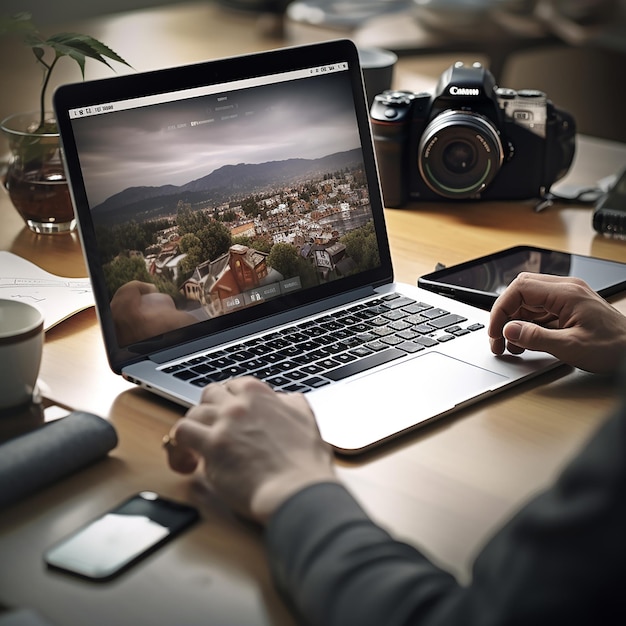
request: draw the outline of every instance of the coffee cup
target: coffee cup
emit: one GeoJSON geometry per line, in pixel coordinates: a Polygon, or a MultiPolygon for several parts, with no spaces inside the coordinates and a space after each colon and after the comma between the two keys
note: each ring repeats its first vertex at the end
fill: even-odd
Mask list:
{"type": "Polygon", "coordinates": [[[33,400],[41,362],[44,339],[44,316],[35,306],[16,300],[0,299],[0,412],[26,405],[33,400]]]}

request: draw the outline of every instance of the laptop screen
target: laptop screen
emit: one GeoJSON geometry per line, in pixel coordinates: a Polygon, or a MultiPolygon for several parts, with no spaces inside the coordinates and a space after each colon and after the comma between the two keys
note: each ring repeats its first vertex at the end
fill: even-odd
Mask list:
{"type": "Polygon", "coordinates": [[[62,134],[83,242],[93,281],[98,284],[100,313],[111,317],[117,347],[132,351],[158,335],[165,347],[181,340],[181,328],[192,338],[357,286],[381,274],[386,248],[378,187],[369,140],[365,142],[361,92],[355,100],[354,59],[344,59],[196,86],[122,96],[123,90],[114,91],[115,97],[69,107],[66,116],[72,140],[68,150],[67,131],[62,134]],[[142,316],[133,307],[150,307],[150,312],[161,311],[157,324],[137,323],[142,316]],[[71,175],[73,150],[80,177],[71,175]]]}

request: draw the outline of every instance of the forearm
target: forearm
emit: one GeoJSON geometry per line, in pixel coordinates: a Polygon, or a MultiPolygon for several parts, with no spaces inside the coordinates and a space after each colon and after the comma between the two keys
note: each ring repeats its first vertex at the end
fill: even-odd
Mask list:
{"type": "Polygon", "coordinates": [[[276,584],[291,600],[307,623],[326,626],[353,624],[378,626],[410,623],[412,615],[419,614],[421,626],[437,623],[428,619],[431,607],[436,606],[442,597],[451,597],[460,588],[452,576],[436,567],[412,547],[394,540],[382,529],[374,524],[342,485],[326,483],[312,486],[293,497],[274,515],[267,530],[267,541],[276,584]]]}
{"type": "Polygon", "coordinates": [[[532,623],[537,626],[567,623],[571,626],[591,623],[608,609],[619,620],[605,623],[626,623],[626,604],[618,587],[626,578],[626,469],[626,417],[611,420],[564,473],[556,485],[530,503],[488,543],[475,562],[472,584],[462,588],[451,575],[438,568],[416,549],[391,539],[385,531],[375,525],[341,485],[321,484],[309,488],[292,497],[275,514],[268,527],[267,543],[277,585],[289,597],[308,624],[324,626],[352,624],[396,626],[414,624],[421,626],[496,626],[532,623]]]}

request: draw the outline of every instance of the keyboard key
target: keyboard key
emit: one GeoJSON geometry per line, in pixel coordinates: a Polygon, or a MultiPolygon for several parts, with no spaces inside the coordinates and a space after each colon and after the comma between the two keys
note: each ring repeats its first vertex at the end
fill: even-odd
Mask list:
{"type": "Polygon", "coordinates": [[[363,372],[382,364],[387,363],[405,356],[405,353],[394,348],[390,348],[382,352],[378,352],[367,357],[349,364],[339,367],[339,368],[325,373],[325,376],[334,381],[342,380],[352,375],[363,372]]]}
{"type": "Polygon", "coordinates": [[[308,377],[310,375],[308,374],[302,370],[292,370],[294,371],[287,372],[286,371],[284,375],[288,378],[293,381],[296,381],[301,380],[308,377]]]}
{"type": "MultiPolygon", "coordinates": [[[[379,337],[385,337],[393,334],[394,333],[394,329],[390,326],[383,326],[373,330],[372,333],[373,334],[379,337]]],[[[398,329],[395,330],[402,330],[402,328],[398,329]]]]}
{"type": "Polygon", "coordinates": [[[304,332],[311,338],[315,338],[323,336],[326,332],[322,327],[318,326],[313,326],[309,328],[307,328],[304,332]]]}
{"type": "Polygon", "coordinates": [[[286,357],[294,356],[299,354],[303,351],[302,350],[298,345],[290,345],[279,350],[280,353],[286,357]]]}
{"type": "Polygon", "coordinates": [[[302,381],[302,384],[306,385],[312,388],[318,388],[330,384],[330,381],[319,377],[313,377],[302,381]]]}
{"type": "Polygon", "coordinates": [[[404,307],[403,308],[404,311],[410,314],[418,314],[425,310],[432,308],[432,306],[425,303],[415,303],[404,307]]]}
{"type": "Polygon", "coordinates": [[[256,358],[248,361],[242,364],[248,371],[251,371],[269,365],[269,360],[262,358],[256,358]]]}
{"type": "Polygon", "coordinates": [[[450,334],[446,334],[438,337],[437,336],[437,341],[441,343],[443,343],[451,340],[455,338],[455,335],[450,334]]]}
{"type": "Polygon", "coordinates": [[[418,343],[422,345],[427,348],[432,347],[438,344],[438,343],[435,339],[428,337],[419,337],[414,340],[415,343],[418,343]]]}
{"type": "Polygon", "coordinates": [[[414,332],[425,335],[429,334],[435,331],[435,328],[429,324],[419,324],[421,325],[414,326],[413,329],[414,332]]]}
{"type": "Polygon", "coordinates": [[[237,362],[246,361],[253,358],[255,356],[253,352],[246,350],[239,350],[234,352],[230,355],[233,360],[237,362]]]}
{"type": "Polygon", "coordinates": [[[310,387],[303,384],[297,383],[292,383],[283,387],[283,391],[295,393],[299,392],[304,393],[310,391],[310,387]]]}
{"type": "Polygon", "coordinates": [[[386,302],[386,306],[392,309],[396,309],[416,304],[414,300],[408,297],[404,296],[400,296],[392,300],[386,302]]]}
{"type": "Polygon", "coordinates": [[[277,376],[269,378],[264,381],[273,387],[281,387],[285,385],[291,384],[292,382],[291,380],[283,376],[277,376]]]}
{"type": "Polygon", "coordinates": [[[401,338],[395,335],[391,335],[391,336],[384,337],[380,340],[384,343],[391,346],[399,344],[405,341],[401,338]]]}
{"type": "Polygon", "coordinates": [[[319,348],[310,353],[316,359],[321,359],[329,356],[330,352],[324,348],[319,348]]]}
{"type": "Polygon", "coordinates": [[[275,363],[284,360],[284,358],[280,353],[276,352],[269,352],[265,351],[267,352],[263,355],[263,359],[265,359],[267,363],[275,363]]]}
{"type": "MultiPolygon", "coordinates": [[[[404,340],[411,340],[415,338],[420,336],[420,332],[416,332],[416,330],[408,329],[397,333],[396,336],[404,340]]],[[[430,327],[427,332],[431,332],[434,330],[430,327]]]]}
{"type": "Polygon", "coordinates": [[[341,341],[334,342],[333,338],[330,336],[326,339],[328,339],[328,344],[324,346],[323,350],[330,356],[346,350],[341,341]]]}
{"type": "Polygon", "coordinates": [[[396,309],[383,314],[383,317],[388,320],[393,321],[399,320],[408,317],[409,314],[400,309],[396,309]]]}
{"type": "Polygon", "coordinates": [[[448,314],[449,312],[440,308],[432,308],[421,313],[424,317],[430,320],[443,316],[448,314]]]}
{"type": "Polygon", "coordinates": [[[328,358],[317,362],[316,364],[324,370],[332,369],[336,367],[341,364],[339,362],[330,358],[328,358]]]}
{"type": "Polygon", "coordinates": [[[375,340],[377,341],[372,341],[366,344],[368,348],[376,352],[383,350],[389,347],[388,344],[384,343],[379,340],[375,340]]]}
{"type": "Polygon", "coordinates": [[[284,339],[277,339],[267,343],[267,346],[272,350],[280,350],[286,348],[290,345],[289,342],[284,339]]]}
{"type": "Polygon", "coordinates": [[[186,369],[185,370],[181,370],[176,372],[173,374],[175,377],[185,381],[188,381],[199,376],[197,373],[192,371],[193,370],[186,369]]]}
{"type": "Polygon", "coordinates": [[[425,346],[416,342],[410,341],[406,341],[399,344],[398,343],[397,348],[404,351],[408,353],[415,353],[425,349],[425,346]]]}
{"type": "Polygon", "coordinates": [[[405,320],[400,320],[389,323],[389,328],[395,331],[400,331],[408,329],[413,325],[408,319],[403,319],[405,320]]]}
{"type": "Polygon", "coordinates": [[[467,321],[467,318],[457,314],[448,314],[443,316],[429,321],[429,324],[433,326],[438,329],[442,329],[452,325],[457,324],[461,322],[467,321]]]}
{"type": "Polygon", "coordinates": [[[312,362],[318,359],[311,353],[305,353],[291,358],[293,362],[299,365],[304,365],[312,362]]]}
{"type": "Polygon", "coordinates": [[[226,357],[217,358],[213,359],[210,356],[209,361],[215,369],[221,369],[232,365],[236,362],[233,359],[226,357]]]}
{"type": "Polygon", "coordinates": [[[368,355],[372,354],[372,351],[368,348],[364,346],[360,346],[351,350],[352,354],[358,357],[364,357],[368,355]]]}

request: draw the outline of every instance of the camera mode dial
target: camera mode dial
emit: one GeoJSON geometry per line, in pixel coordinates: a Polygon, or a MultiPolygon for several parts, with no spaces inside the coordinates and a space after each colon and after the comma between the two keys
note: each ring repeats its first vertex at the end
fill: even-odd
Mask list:
{"type": "Polygon", "coordinates": [[[387,90],[375,97],[372,113],[375,118],[379,120],[398,121],[410,110],[414,109],[420,99],[430,101],[430,95],[426,93],[415,93],[410,91],[396,90],[387,90]]]}

